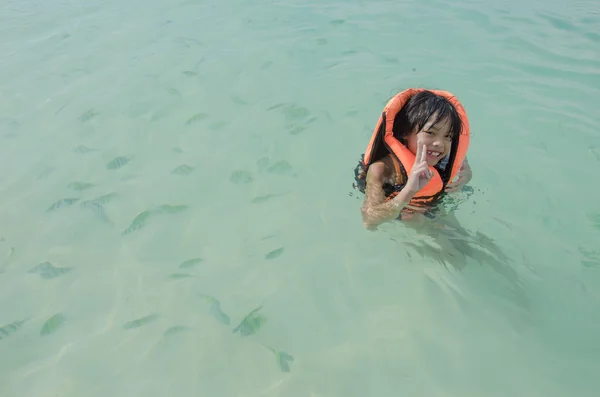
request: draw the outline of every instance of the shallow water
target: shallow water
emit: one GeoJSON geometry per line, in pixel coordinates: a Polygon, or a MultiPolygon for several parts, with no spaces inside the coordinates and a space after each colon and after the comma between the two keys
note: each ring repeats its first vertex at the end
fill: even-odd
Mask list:
{"type": "Polygon", "coordinates": [[[596,183],[600,162],[600,113],[600,8],[595,1],[556,2],[346,1],[135,1],[3,1],[0,16],[0,164],[0,396],[345,396],[596,396],[600,385],[600,191],[596,183]],[[353,169],[366,146],[382,106],[396,91],[415,86],[449,90],[461,100],[470,117],[472,136],[469,160],[474,172],[472,192],[453,213],[461,228],[445,217],[420,228],[388,223],[374,233],[363,229],[359,212],[362,196],[352,189],[353,169]]]}

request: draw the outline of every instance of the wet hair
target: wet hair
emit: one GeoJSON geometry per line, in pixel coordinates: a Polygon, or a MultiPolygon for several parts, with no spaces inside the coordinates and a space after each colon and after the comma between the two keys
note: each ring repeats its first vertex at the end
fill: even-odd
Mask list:
{"type": "Polygon", "coordinates": [[[430,91],[425,90],[416,94],[411,97],[398,113],[395,118],[393,126],[393,132],[395,137],[402,142],[406,142],[406,137],[412,133],[416,127],[419,132],[432,116],[436,113],[436,118],[433,125],[448,118],[450,125],[449,131],[454,141],[457,138],[462,128],[462,123],[459,115],[455,107],[444,97],[437,95],[430,91]]]}

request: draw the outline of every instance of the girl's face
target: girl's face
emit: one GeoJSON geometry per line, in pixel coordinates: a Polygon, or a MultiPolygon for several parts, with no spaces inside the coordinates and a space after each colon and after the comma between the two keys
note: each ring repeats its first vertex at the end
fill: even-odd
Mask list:
{"type": "Polygon", "coordinates": [[[434,166],[448,154],[451,148],[452,142],[452,137],[450,134],[450,128],[449,117],[439,121],[434,126],[435,116],[434,114],[419,132],[417,128],[406,138],[407,142],[407,148],[415,155],[417,151],[417,139],[421,137],[422,143],[427,147],[427,153],[426,160],[429,166],[434,166]]]}

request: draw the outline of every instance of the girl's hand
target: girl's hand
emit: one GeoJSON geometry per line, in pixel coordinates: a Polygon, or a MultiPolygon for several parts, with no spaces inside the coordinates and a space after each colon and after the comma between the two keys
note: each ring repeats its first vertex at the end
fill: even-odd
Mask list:
{"type": "Polygon", "coordinates": [[[449,193],[461,191],[463,186],[467,184],[472,178],[472,172],[470,167],[466,159],[465,159],[461,168],[457,174],[458,178],[457,180],[448,184],[445,191],[449,193]]]}
{"type": "Polygon", "coordinates": [[[427,150],[421,139],[418,139],[417,144],[417,151],[414,163],[409,177],[405,187],[407,189],[413,194],[415,194],[427,185],[433,176],[433,172],[430,170],[426,160],[427,150]]]}

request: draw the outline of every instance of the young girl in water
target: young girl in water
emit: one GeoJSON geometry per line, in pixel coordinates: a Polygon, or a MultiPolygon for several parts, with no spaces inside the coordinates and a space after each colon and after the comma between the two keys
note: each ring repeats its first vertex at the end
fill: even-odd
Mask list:
{"type": "Polygon", "coordinates": [[[398,218],[403,214],[418,212],[424,213],[438,202],[445,193],[458,191],[471,179],[472,175],[466,156],[470,138],[469,122],[463,107],[453,95],[444,91],[417,89],[408,89],[398,94],[388,102],[378,122],[357,173],[358,188],[366,194],[361,210],[365,227],[374,228],[381,223],[398,218]]]}

